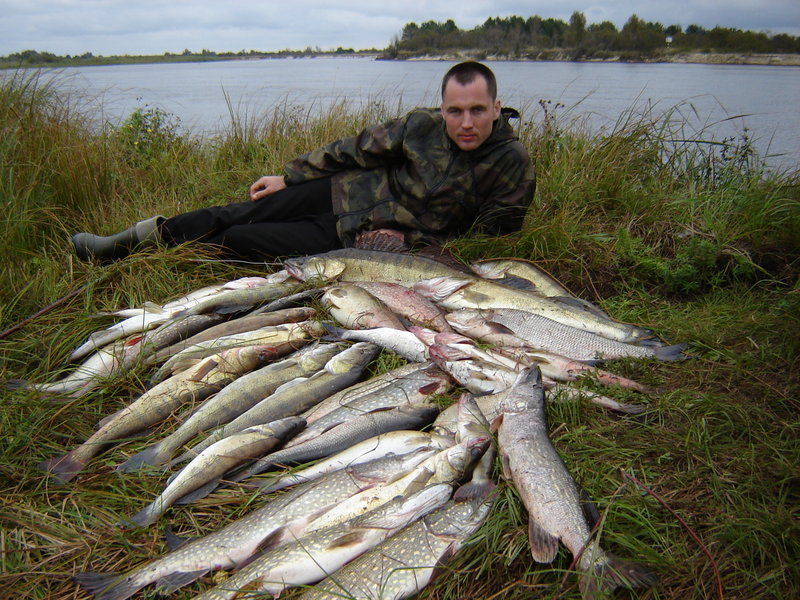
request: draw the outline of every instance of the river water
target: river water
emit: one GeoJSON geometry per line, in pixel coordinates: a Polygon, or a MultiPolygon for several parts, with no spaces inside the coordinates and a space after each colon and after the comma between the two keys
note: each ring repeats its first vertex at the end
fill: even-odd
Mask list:
{"type": "MultiPolygon", "coordinates": [[[[680,135],[712,141],[751,139],[762,158],[773,168],[797,170],[800,166],[800,67],[679,64],[500,61],[490,63],[498,78],[499,96],[504,105],[521,109],[525,119],[537,122],[543,118],[542,100],[558,121],[566,126],[586,126],[590,131],[609,130],[632,114],[645,113],[655,116],[670,111],[685,128],[680,135]]],[[[271,113],[277,104],[298,108],[316,114],[345,99],[355,109],[376,100],[398,113],[414,106],[438,106],[440,78],[451,63],[435,61],[380,61],[367,58],[327,57],[67,68],[44,74],[58,82],[58,86],[89,103],[97,119],[117,124],[137,108],[160,108],[177,117],[184,131],[209,137],[231,122],[231,109],[240,117],[271,113]]]]}

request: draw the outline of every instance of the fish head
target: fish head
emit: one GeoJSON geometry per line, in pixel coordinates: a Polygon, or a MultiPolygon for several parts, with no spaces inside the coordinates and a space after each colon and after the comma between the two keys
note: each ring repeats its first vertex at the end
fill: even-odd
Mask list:
{"type": "Polygon", "coordinates": [[[369,342],[358,342],[333,357],[326,363],[324,368],[328,373],[335,374],[347,373],[356,369],[362,369],[376,356],[379,350],[378,346],[369,342]]]}
{"type": "Polygon", "coordinates": [[[487,434],[461,442],[438,454],[434,466],[435,477],[437,481],[455,481],[461,478],[470,466],[481,457],[490,444],[491,437],[487,434]]]}
{"type": "Polygon", "coordinates": [[[469,393],[465,393],[460,396],[458,403],[458,413],[456,427],[456,437],[457,441],[462,442],[483,437],[489,433],[490,426],[486,418],[477,403],[473,395],[469,393]]]}
{"type": "Polygon", "coordinates": [[[294,278],[303,281],[307,281],[315,279],[321,279],[325,281],[335,280],[343,273],[346,267],[345,263],[337,259],[325,258],[318,256],[296,258],[288,259],[284,262],[284,269],[294,278]]]}

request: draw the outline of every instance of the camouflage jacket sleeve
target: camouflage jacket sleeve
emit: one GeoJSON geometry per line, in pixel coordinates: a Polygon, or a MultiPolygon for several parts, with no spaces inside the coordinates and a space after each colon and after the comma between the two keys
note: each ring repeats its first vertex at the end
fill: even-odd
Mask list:
{"type": "Polygon", "coordinates": [[[288,186],[329,176],[352,169],[371,169],[390,166],[403,160],[403,137],[406,123],[404,119],[400,118],[367,128],[355,136],[338,140],[298,157],[285,166],[285,179],[288,186]]]}

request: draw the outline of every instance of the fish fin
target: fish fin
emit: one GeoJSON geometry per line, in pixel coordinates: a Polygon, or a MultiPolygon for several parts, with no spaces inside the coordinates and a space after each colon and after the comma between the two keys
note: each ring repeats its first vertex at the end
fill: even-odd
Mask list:
{"type": "Polygon", "coordinates": [[[440,301],[445,299],[460,289],[472,282],[466,279],[457,279],[449,277],[437,277],[418,281],[411,288],[425,297],[435,301],[440,301]]]}
{"type": "Polygon", "coordinates": [[[132,583],[130,578],[123,573],[106,573],[84,572],[73,575],[73,579],[84,589],[94,594],[96,600],[123,600],[135,594],[143,585],[132,583]]]}
{"type": "Polygon", "coordinates": [[[203,362],[193,374],[188,378],[190,381],[199,382],[203,380],[206,376],[221,364],[216,360],[212,359],[208,359],[203,362]]]}
{"type": "Polygon", "coordinates": [[[22,379],[10,379],[5,381],[3,385],[4,385],[5,389],[13,390],[18,389],[24,389],[29,388],[31,384],[27,381],[22,379]]]}
{"type": "Polygon", "coordinates": [[[56,479],[61,483],[67,483],[82,471],[86,464],[75,457],[75,449],[65,454],[49,459],[42,462],[38,465],[40,469],[51,472],[56,479]]]}
{"type": "Polygon", "coordinates": [[[169,594],[186,585],[193,582],[208,572],[208,568],[202,570],[181,572],[183,571],[174,572],[166,575],[156,580],[155,584],[158,591],[164,594],[169,594]]]}
{"type": "Polygon", "coordinates": [[[285,537],[286,532],[285,528],[281,527],[274,530],[261,540],[253,554],[266,552],[278,546],[285,537]]]}
{"type": "Polygon", "coordinates": [[[331,541],[326,548],[328,550],[332,550],[349,546],[354,546],[361,542],[365,539],[366,534],[363,530],[359,531],[358,530],[345,533],[331,541]]]}
{"type": "Polygon", "coordinates": [[[159,451],[158,444],[154,444],[137,453],[130,457],[124,462],[116,467],[116,470],[123,472],[134,472],[139,470],[146,465],[155,466],[162,464],[168,457],[163,457],[159,451]]]}
{"type": "Polygon", "coordinates": [[[214,491],[218,486],[221,479],[219,477],[210,481],[202,486],[183,496],[175,501],[174,504],[183,505],[190,504],[203,498],[214,491]]]}
{"type": "Polygon", "coordinates": [[[421,386],[418,390],[419,394],[428,395],[437,391],[441,386],[440,382],[434,382],[421,386]]]}
{"type": "Polygon", "coordinates": [[[192,540],[194,538],[181,536],[176,535],[169,524],[164,527],[165,541],[170,551],[174,551],[192,540]]]}
{"type": "Polygon", "coordinates": [[[498,322],[487,319],[486,324],[491,330],[492,334],[503,334],[512,335],[516,337],[516,332],[504,325],[498,322]]]}
{"type": "Polygon", "coordinates": [[[689,357],[683,354],[683,352],[687,347],[687,343],[673,345],[660,347],[655,349],[655,356],[658,360],[667,361],[683,360],[689,357]]]}
{"type": "Polygon", "coordinates": [[[620,559],[611,555],[604,554],[601,559],[594,562],[587,571],[582,572],[577,579],[583,600],[600,600],[608,597],[608,593],[619,587],[632,588],[643,588],[656,586],[658,580],[657,576],[644,566],[634,561],[620,559]]]}
{"type": "Polygon", "coordinates": [[[346,337],[348,330],[343,328],[339,327],[323,322],[322,324],[327,333],[328,334],[324,336],[320,339],[327,341],[337,341],[347,339],[346,337]]]}
{"type": "Polygon", "coordinates": [[[532,556],[535,561],[539,563],[551,563],[555,558],[558,550],[559,542],[559,538],[549,533],[539,526],[534,519],[529,518],[528,530],[529,542],[532,556]]]}
{"type": "Polygon", "coordinates": [[[598,508],[594,501],[584,489],[580,489],[580,501],[582,510],[585,518],[590,529],[593,529],[600,520],[601,516],[598,508]]]}
{"type": "Polygon", "coordinates": [[[454,501],[467,501],[485,497],[495,489],[496,485],[492,482],[489,481],[480,483],[478,482],[471,481],[464,484],[457,489],[453,496],[454,501]]]}

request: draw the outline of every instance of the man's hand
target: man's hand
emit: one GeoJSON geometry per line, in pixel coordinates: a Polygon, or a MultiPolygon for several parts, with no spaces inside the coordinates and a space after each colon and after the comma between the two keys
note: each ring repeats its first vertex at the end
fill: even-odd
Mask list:
{"type": "Polygon", "coordinates": [[[256,201],[268,195],[283,189],[287,187],[283,176],[264,176],[259,179],[250,186],[250,197],[252,201],[256,201]]]}

